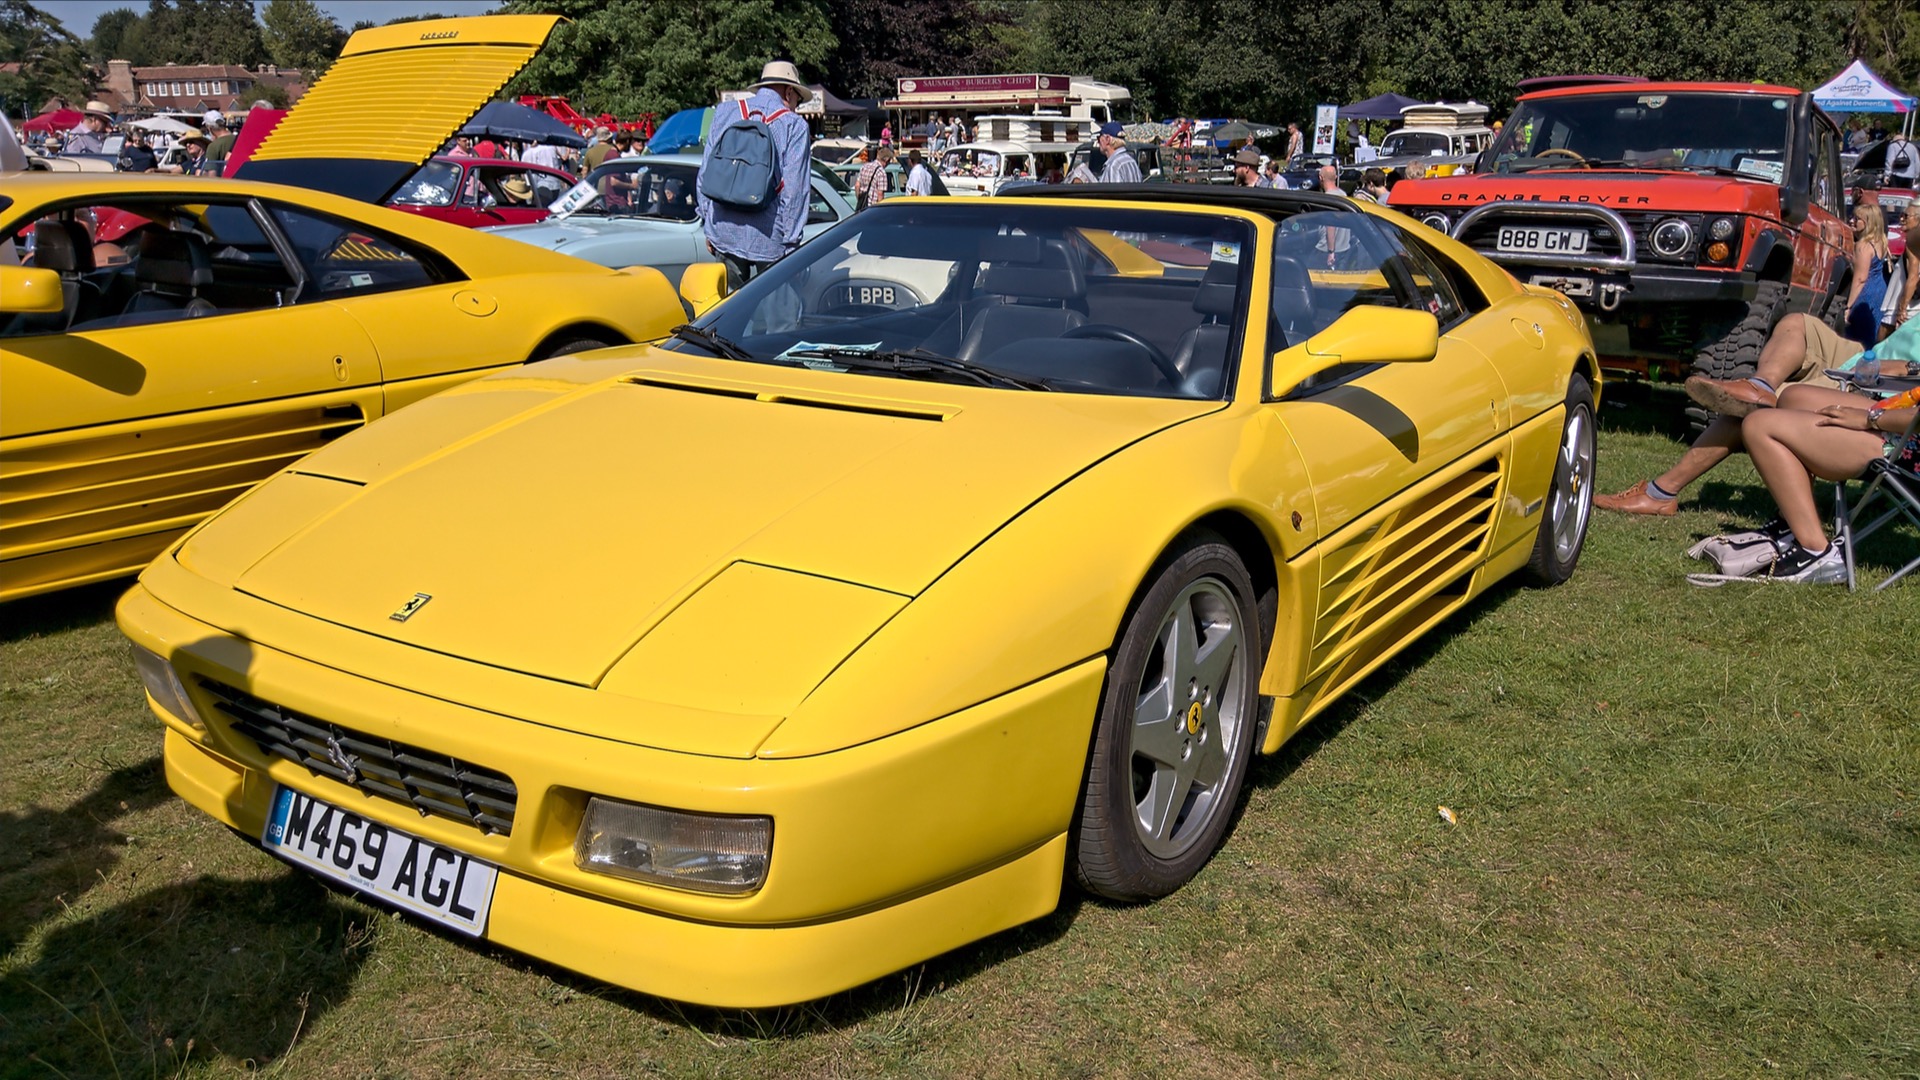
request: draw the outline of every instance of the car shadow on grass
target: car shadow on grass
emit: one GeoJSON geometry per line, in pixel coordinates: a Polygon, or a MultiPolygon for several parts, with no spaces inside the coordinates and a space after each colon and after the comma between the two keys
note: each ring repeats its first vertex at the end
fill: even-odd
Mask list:
{"type": "Polygon", "coordinates": [[[34,961],[13,967],[0,980],[0,1060],[60,1076],[173,1075],[194,1062],[219,1061],[245,1069],[264,1066],[287,1054],[332,1004],[345,998],[364,959],[368,914],[289,873],[268,881],[202,878],[149,891],[105,910],[65,920],[45,936],[34,961]]]}
{"type": "MultiPolygon", "coordinates": [[[[217,1061],[232,1069],[253,1069],[285,1056],[319,1015],[347,996],[363,959],[371,920],[366,909],[334,896],[291,870],[264,881],[189,875],[200,850],[183,844],[184,833],[145,834],[127,823],[171,798],[159,755],[106,772],[91,791],[62,809],[0,810],[0,1075],[108,1076],[177,1074],[193,1063],[217,1061]]],[[[107,617],[125,583],[26,600],[42,631],[107,617]]]]}
{"type": "Polygon", "coordinates": [[[1603,384],[1600,407],[1596,418],[1600,432],[1617,432],[1663,436],[1683,444],[1691,442],[1694,432],[1685,409],[1692,403],[1678,387],[1670,384],[1650,384],[1645,382],[1614,380],[1603,384]]]}
{"type": "Polygon", "coordinates": [[[68,631],[111,619],[116,602],[131,586],[133,578],[124,578],[15,600],[0,605],[0,644],[68,631]]]}

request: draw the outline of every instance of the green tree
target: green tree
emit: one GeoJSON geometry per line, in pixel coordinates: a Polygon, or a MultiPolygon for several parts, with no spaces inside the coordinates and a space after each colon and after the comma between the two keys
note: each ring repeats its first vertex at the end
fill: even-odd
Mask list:
{"type": "Polygon", "coordinates": [[[272,62],[280,67],[298,69],[309,84],[315,81],[337,57],[346,39],[346,34],[334,19],[320,10],[313,0],[269,0],[261,13],[263,43],[272,62]]]}
{"type": "Polygon", "coordinates": [[[80,41],[58,19],[23,0],[0,0],[0,63],[16,63],[21,66],[14,72],[0,72],[0,107],[13,114],[34,114],[49,97],[58,95],[75,104],[87,100],[91,77],[80,41]]]}
{"type": "Polygon", "coordinates": [[[573,20],[559,25],[547,46],[511,87],[515,93],[566,94],[583,112],[609,111],[625,117],[643,112],[670,113],[681,108],[714,103],[720,91],[741,88],[753,81],[768,60],[791,59],[806,76],[818,76],[835,44],[826,0],[681,0],[672,4],[647,0],[509,0],[503,10],[510,13],[557,13],[573,20]]]}
{"type": "Polygon", "coordinates": [[[984,5],[973,0],[924,0],[908,6],[893,0],[837,0],[831,9],[832,30],[839,43],[828,59],[829,88],[846,97],[890,97],[899,78],[940,74],[989,73],[1002,70],[1008,58],[998,28],[1012,20],[1012,12],[1003,5],[984,5]]]}
{"type": "Polygon", "coordinates": [[[88,55],[99,64],[112,59],[125,59],[135,64],[143,64],[147,62],[144,52],[142,19],[138,12],[130,8],[118,8],[103,13],[95,20],[88,43],[88,55]]]}
{"type": "Polygon", "coordinates": [[[155,64],[241,64],[253,67],[266,61],[267,54],[250,0],[150,0],[144,23],[144,49],[155,64]]]}

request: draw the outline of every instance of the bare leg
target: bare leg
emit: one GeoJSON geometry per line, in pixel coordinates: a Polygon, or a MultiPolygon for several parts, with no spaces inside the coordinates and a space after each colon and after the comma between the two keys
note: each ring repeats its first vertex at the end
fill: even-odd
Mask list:
{"type": "Polygon", "coordinates": [[[1864,411],[1871,402],[1867,397],[1829,387],[1804,384],[1795,384],[1785,388],[1780,394],[1779,407],[1803,411],[1816,412],[1825,406],[1838,405],[1864,411]]]}
{"type": "Polygon", "coordinates": [[[1816,553],[1827,549],[1827,539],[1813,493],[1813,479],[1841,480],[1858,476],[1884,449],[1884,439],[1877,434],[1818,424],[1822,418],[1816,413],[1786,408],[1756,411],[1743,420],[1742,437],[1753,461],[1797,541],[1808,550],[1816,553]]]}
{"type": "Polygon", "coordinates": [[[1799,373],[1805,362],[1807,353],[1806,330],[1805,324],[1808,316],[1803,313],[1793,313],[1784,317],[1771,332],[1756,362],[1756,376],[1778,390],[1799,373]]]}
{"type": "Polygon", "coordinates": [[[1716,416],[1675,464],[1653,480],[1661,490],[1677,495],[1687,486],[1718,465],[1734,452],[1742,449],[1741,424],[1738,419],[1724,416],[1716,416]]]}

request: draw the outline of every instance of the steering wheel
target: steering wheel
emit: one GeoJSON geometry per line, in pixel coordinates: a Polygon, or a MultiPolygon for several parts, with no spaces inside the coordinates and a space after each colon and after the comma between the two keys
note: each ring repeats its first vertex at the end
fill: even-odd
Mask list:
{"type": "Polygon", "coordinates": [[[1161,349],[1128,329],[1114,324],[1084,324],[1073,328],[1060,335],[1062,339],[1074,339],[1089,338],[1116,340],[1136,346],[1144,350],[1156,368],[1177,388],[1185,381],[1185,375],[1161,349]]]}
{"type": "Polygon", "coordinates": [[[1565,157],[1572,158],[1581,168],[1588,168],[1592,167],[1586,158],[1577,152],[1566,148],[1549,148],[1532,155],[1537,158],[1542,157],[1565,157]]]}

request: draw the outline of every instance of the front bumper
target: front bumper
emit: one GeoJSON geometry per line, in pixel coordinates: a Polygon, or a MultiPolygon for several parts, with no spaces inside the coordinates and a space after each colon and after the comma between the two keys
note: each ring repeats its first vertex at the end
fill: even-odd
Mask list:
{"type": "Polygon", "coordinates": [[[574,733],[545,718],[510,717],[366,679],[225,632],[168,606],[143,584],[123,597],[117,615],[124,634],[173,662],[203,713],[205,731],[155,708],[166,726],[164,763],[170,786],[187,801],[245,835],[260,837],[275,785],[284,785],[490,863],[500,870],[485,939],[611,983],[679,1000],[732,1008],[789,1004],[844,990],[1049,912],[1058,904],[1070,824],[1105,666],[1098,658],[966,710],[884,739],[818,757],[784,760],[699,757],[574,733]],[[200,676],[242,687],[262,699],[378,737],[406,741],[509,773],[520,800],[511,833],[487,835],[468,824],[430,817],[264,753],[213,710],[200,676]],[[774,817],[772,861],[765,886],[749,897],[714,896],[592,874],[573,865],[573,841],[587,797],[593,794],[687,810],[774,817]]]}
{"type": "Polygon", "coordinates": [[[1567,290],[1578,306],[1589,313],[1606,313],[1642,305],[1713,302],[1748,302],[1757,295],[1758,276],[1745,272],[1702,270],[1695,268],[1640,265],[1627,270],[1581,268],[1574,266],[1557,267],[1536,262],[1518,263],[1505,261],[1490,253],[1481,252],[1525,283],[1553,286],[1556,280],[1575,282],[1576,289],[1589,282],[1584,293],[1567,290]],[[1618,303],[1608,307],[1602,300],[1607,286],[1622,288],[1618,303]]]}

